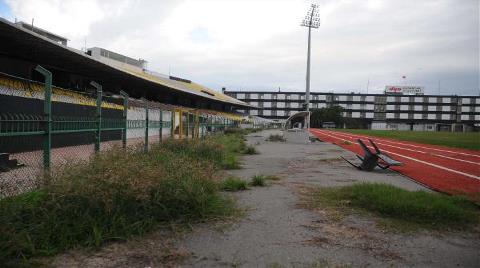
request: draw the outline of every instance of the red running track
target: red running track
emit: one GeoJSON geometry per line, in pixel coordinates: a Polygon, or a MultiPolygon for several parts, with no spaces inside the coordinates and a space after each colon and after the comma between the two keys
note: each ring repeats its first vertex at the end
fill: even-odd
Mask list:
{"type": "Polygon", "coordinates": [[[358,154],[363,155],[363,151],[358,144],[357,139],[362,139],[368,144],[367,138],[372,139],[378,146],[380,150],[388,154],[392,157],[404,163],[404,166],[392,167],[393,170],[397,171],[430,188],[439,191],[451,194],[466,194],[476,199],[480,197],[480,152],[411,142],[341,132],[321,129],[309,129],[313,134],[323,141],[330,142],[358,154]]]}

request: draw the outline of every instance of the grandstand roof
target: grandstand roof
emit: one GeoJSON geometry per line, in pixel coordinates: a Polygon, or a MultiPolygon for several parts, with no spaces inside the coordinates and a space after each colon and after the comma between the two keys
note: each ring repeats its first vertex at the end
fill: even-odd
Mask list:
{"type": "Polygon", "coordinates": [[[29,61],[33,61],[44,66],[46,68],[54,68],[66,72],[76,74],[81,74],[94,80],[105,81],[120,81],[125,82],[134,80],[153,85],[155,89],[185,95],[195,96],[201,99],[243,107],[253,107],[246,103],[221,93],[192,82],[190,83],[166,78],[143,71],[138,71],[95,59],[81,51],[76,49],[61,45],[47,38],[16,25],[0,17],[0,54],[12,58],[29,61]]]}

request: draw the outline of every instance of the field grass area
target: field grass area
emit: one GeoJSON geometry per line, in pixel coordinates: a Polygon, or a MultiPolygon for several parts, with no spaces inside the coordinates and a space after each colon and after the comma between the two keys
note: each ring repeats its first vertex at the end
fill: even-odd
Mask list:
{"type": "Polygon", "coordinates": [[[48,256],[75,247],[98,247],[108,241],[123,240],[135,235],[141,235],[164,223],[202,221],[233,216],[237,210],[233,201],[220,193],[222,179],[220,170],[226,168],[235,168],[239,166],[237,157],[244,149],[246,145],[240,133],[228,135],[215,135],[199,141],[168,141],[152,147],[148,153],[144,153],[141,148],[131,148],[126,151],[120,148],[98,154],[88,161],[80,163],[75,163],[55,172],[39,190],[0,200],[0,262],[2,267],[29,264],[31,257],[48,256]]]}
{"type": "Polygon", "coordinates": [[[307,196],[306,201],[307,205],[316,208],[328,208],[347,213],[357,211],[370,213],[382,218],[384,224],[393,228],[408,230],[420,228],[431,229],[461,229],[466,227],[473,226],[479,222],[480,211],[478,207],[465,198],[456,196],[449,196],[441,194],[422,191],[409,191],[393,186],[385,184],[364,183],[341,187],[329,187],[313,189],[307,196]]]}
{"type": "Polygon", "coordinates": [[[355,134],[368,135],[379,137],[390,138],[427,144],[438,145],[459,148],[474,150],[480,150],[480,133],[476,132],[463,133],[447,132],[435,132],[413,131],[404,131],[382,130],[349,129],[336,129],[336,131],[346,132],[355,134]]]}

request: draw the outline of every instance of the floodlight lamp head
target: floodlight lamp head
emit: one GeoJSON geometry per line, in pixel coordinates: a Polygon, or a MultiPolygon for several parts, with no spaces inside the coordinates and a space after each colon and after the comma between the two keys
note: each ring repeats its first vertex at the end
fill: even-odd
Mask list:
{"type": "Polygon", "coordinates": [[[320,21],[318,9],[318,5],[316,4],[311,4],[311,6],[305,18],[302,22],[301,26],[312,28],[319,28],[320,24],[320,21]]]}

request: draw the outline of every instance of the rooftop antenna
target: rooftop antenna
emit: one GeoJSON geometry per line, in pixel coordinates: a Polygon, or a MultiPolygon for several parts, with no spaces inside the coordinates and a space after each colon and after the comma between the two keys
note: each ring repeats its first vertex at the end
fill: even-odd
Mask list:
{"type": "Polygon", "coordinates": [[[34,18],[32,18],[31,26],[32,28],[32,32],[34,32],[34,18]]]}
{"type": "Polygon", "coordinates": [[[311,4],[310,8],[307,14],[302,22],[301,26],[308,28],[308,43],[307,62],[306,85],[306,103],[307,117],[305,126],[307,129],[310,128],[310,102],[310,67],[311,45],[311,29],[314,28],[314,29],[319,28],[320,24],[320,16],[318,10],[318,4],[311,4]]]}

